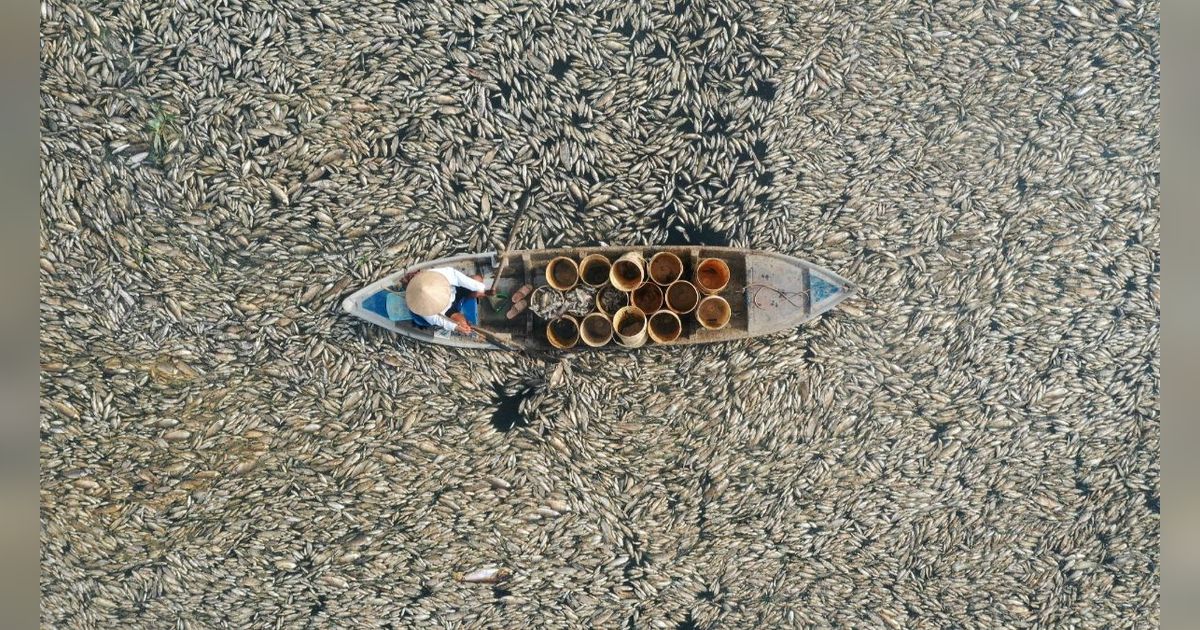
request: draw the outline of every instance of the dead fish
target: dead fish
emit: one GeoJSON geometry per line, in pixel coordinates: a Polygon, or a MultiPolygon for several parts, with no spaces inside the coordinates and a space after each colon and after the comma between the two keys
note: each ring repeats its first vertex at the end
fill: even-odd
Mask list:
{"type": "Polygon", "coordinates": [[[503,568],[493,568],[481,568],[465,574],[460,572],[454,574],[454,579],[461,582],[470,583],[495,584],[508,580],[512,576],[512,572],[503,568]]]}

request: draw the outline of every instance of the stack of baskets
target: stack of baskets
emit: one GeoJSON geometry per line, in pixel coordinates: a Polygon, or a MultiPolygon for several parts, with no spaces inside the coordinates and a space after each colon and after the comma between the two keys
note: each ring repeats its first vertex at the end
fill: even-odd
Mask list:
{"type": "Polygon", "coordinates": [[[580,342],[591,347],[602,347],[613,341],[625,347],[634,348],[648,343],[670,344],[682,335],[684,319],[692,318],[705,330],[718,330],[728,326],[732,313],[729,302],[719,295],[730,282],[730,268],[726,262],[717,258],[705,258],[698,261],[689,279],[684,279],[684,263],[676,254],[666,251],[655,253],[647,262],[639,251],[627,251],[613,261],[601,254],[591,254],[578,261],[566,256],[556,257],[547,264],[545,274],[548,286],[538,290],[553,291],[565,297],[580,294],[581,289],[594,296],[590,309],[569,309],[551,318],[546,327],[547,340],[555,347],[564,349],[574,347],[580,342]]]}

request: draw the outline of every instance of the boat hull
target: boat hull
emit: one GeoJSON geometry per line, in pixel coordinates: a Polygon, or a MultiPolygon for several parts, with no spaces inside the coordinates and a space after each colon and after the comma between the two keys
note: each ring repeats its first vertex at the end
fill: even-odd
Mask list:
{"type": "MultiPolygon", "coordinates": [[[[589,247],[510,251],[503,262],[494,252],[454,256],[418,263],[389,275],[353,293],[343,301],[343,311],[391,332],[423,342],[470,349],[496,349],[496,345],[474,336],[439,333],[435,330],[417,328],[409,321],[393,321],[379,306],[383,290],[395,287],[407,273],[438,267],[453,267],[467,274],[480,274],[491,287],[497,271],[502,275],[494,284],[498,292],[509,294],[522,284],[529,283],[536,287],[546,284],[544,268],[554,257],[567,256],[577,261],[590,254],[601,254],[614,261],[624,252],[639,251],[647,261],[656,252],[669,251],[681,257],[690,271],[698,261],[707,258],[718,258],[726,262],[732,270],[730,282],[720,294],[729,301],[732,311],[730,326],[720,330],[707,330],[695,324],[672,343],[646,345],[683,345],[732,341],[782,332],[803,324],[834,308],[842,301],[855,295],[858,289],[854,284],[828,269],[788,255],[765,251],[723,247],[691,246],[667,246],[663,247],[589,247]]],[[[527,311],[515,320],[509,320],[487,298],[478,302],[480,325],[511,345],[557,352],[618,350],[628,351],[615,343],[599,348],[583,346],[569,350],[554,349],[545,339],[544,323],[527,311]]]]}

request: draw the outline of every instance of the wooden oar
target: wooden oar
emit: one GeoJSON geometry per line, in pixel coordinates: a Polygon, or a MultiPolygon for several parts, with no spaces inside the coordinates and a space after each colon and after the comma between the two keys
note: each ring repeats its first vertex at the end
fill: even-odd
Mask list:
{"type": "Polygon", "coordinates": [[[524,196],[524,200],[520,205],[515,216],[503,249],[500,253],[501,257],[500,264],[497,268],[490,286],[487,293],[494,293],[496,283],[508,265],[509,256],[519,224],[530,205],[530,200],[537,189],[536,185],[524,196]]]}
{"type": "MultiPolygon", "coordinates": [[[[496,284],[508,265],[510,252],[521,220],[531,204],[530,201],[539,188],[536,184],[527,193],[520,202],[503,249],[500,253],[500,263],[497,267],[490,286],[485,293],[494,295],[496,284]]],[[[532,358],[558,362],[553,373],[557,378],[548,378],[548,382],[561,381],[562,365],[561,361],[564,357],[552,355],[544,351],[536,350],[503,341],[497,337],[495,333],[474,325],[471,329],[485,340],[495,346],[505,350],[520,352],[532,358]]]]}
{"type": "Polygon", "coordinates": [[[491,285],[487,291],[488,294],[494,294],[496,283],[507,266],[508,260],[507,248],[501,256],[501,261],[494,274],[491,285]]]}
{"type": "Polygon", "coordinates": [[[545,360],[558,360],[559,357],[554,356],[546,352],[503,341],[494,332],[483,329],[476,325],[472,325],[472,331],[479,334],[484,340],[501,349],[522,353],[533,358],[545,360]]]}
{"type": "Polygon", "coordinates": [[[494,345],[502,349],[513,351],[518,351],[525,352],[524,348],[501,340],[495,333],[482,328],[477,325],[471,325],[472,331],[476,333],[485,340],[494,345]]]}

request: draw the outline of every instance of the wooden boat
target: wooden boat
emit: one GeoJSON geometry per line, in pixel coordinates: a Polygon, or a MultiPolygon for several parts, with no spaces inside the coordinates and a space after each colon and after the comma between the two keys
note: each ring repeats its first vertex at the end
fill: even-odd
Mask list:
{"type": "MultiPolygon", "coordinates": [[[[612,262],[628,251],[639,251],[647,261],[655,253],[664,251],[676,254],[684,263],[685,279],[698,262],[706,257],[722,259],[730,269],[729,283],[719,294],[729,302],[732,311],[729,324],[720,330],[708,330],[687,317],[681,336],[671,343],[646,345],[681,345],[739,340],[788,330],[812,320],[858,292],[856,286],[832,271],[794,257],[771,252],[723,247],[693,246],[668,246],[660,247],[594,247],[509,251],[505,264],[494,252],[454,256],[417,264],[378,280],[345,298],[342,308],[348,313],[393,332],[420,341],[462,348],[493,349],[498,346],[476,335],[448,334],[435,328],[418,328],[409,317],[393,312],[391,318],[384,304],[389,289],[401,290],[401,280],[406,274],[428,268],[452,267],[468,275],[478,274],[500,294],[510,295],[527,282],[536,288],[547,284],[544,271],[551,260],[562,255],[578,261],[590,254],[602,254],[612,262]],[[502,275],[492,284],[497,270],[502,275]]],[[[546,339],[546,322],[527,309],[513,319],[507,319],[508,301],[496,306],[486,297],[477,301],[478,326],[513,347],[556,352],[594,350],[581,344],[567,351],[554,348],[546,339]]],[[[626,349],[615,341],[595,350],[626,349]]]]}

